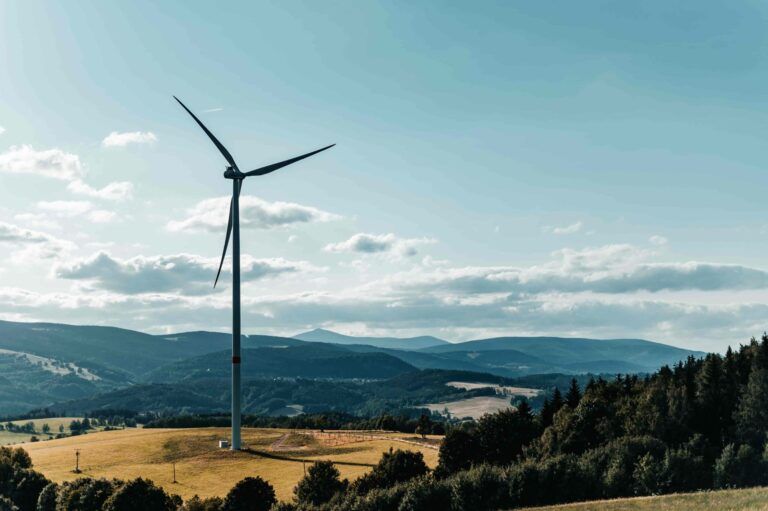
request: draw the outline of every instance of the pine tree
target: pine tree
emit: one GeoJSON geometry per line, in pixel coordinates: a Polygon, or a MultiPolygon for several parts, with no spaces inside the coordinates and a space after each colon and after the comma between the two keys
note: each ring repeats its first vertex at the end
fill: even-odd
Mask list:
{"type": "Polygon", "coordinates": [[[533,415],[531,407],[526,399],[522,399],[517,406],[517,412],[521,419],[529,420],[529,421],[533,420],[533,415]]]}
{"type": "Polygon", "coordinates": [[[721,445],[723,433],[722,429],[724,416],[731,414],[726,412],[723,393],[725,385],[720,355],[708,354],[705,359],[696,377],[696,412],[703,435],[715,445],[721,445]]]}
{"type": "Polygon", "coordinates": [[[542,429],[549,427],[553,423],[554,409],[551,403],[548,398],[545,398],[540,412],[540,421],[542,429]]]}
{"type": "Polygon", "coordinates": [[[764,440],[765,429],[768,422],[768,369],[755,369],[750,374],[747,386],[742,395],[735,413],[735,419],[737,431],[747,442],[757,445],[764,440]]]}
{"type": "Polygon", "coordinates": [[[561,409],[564,404],[563,398],[559,388],[556,387],[553,393],[551,403],[553,410],[553,415],[557,413],[561,409]]]}
{"type": "Polygon", "coordinates": [[[576,379],[572,378],[569,389],[565,397],[566,403],[571,409],[575,409],[578,405],[582,397],[580,388],[576,379]]]}

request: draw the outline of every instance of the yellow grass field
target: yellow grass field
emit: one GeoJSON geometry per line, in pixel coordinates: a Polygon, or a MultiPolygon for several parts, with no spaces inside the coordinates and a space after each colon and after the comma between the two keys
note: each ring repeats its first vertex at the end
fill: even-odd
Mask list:
{"type": "Polygon", "coordinates": [[[35,469],[57,482],[75,479],[80,475],[73,473],[76,449],[80,450],[80,466],[83,476],[127,479],[141,476],[152,480],[170,492],[188,498],[195,494],[202,496],[224,496],[235,483],[246,476],[260,476],[272,484],[281,500],[290,500],[295,485],[304,473],[304,459],[308,465],[314,460],[333,460],[343,476],[351,480],[365,473],[390,448],[423,451],[426,463],[431,467],[436,466],[438,437],[429,438],[430,447],[405,443],[418,441],[413,435],[386,433],[368,435],[333,432],[312,435],[276,429],[243,428],[243,452],[233,452],[218,448],[217,441],[229,437],[229,430],[225,428],[199,428],[195,429],[132,429],[98,432],[80,436],[20,445],[30,453],[35,469]],[[175,461],[177,483],[173,484],[173,465],[175,461]]]}
{"type": "Polygon", "coordinates": [[[720,511],[768,511],[768,487],[737,490],[727,490],[686,494],[675,494],[656,497],[645,497],[589,502],[556,506],[532,508],[527,508],[526,511],[701,511],[705,510],[720,511]]]}
{"type": "Polygon", "coordinates": [[[51,418],[26,420],[12,421],[11,422],[20,426],[30,422],[34,423],[35,430],[35,434],[11,432],[4,430],[0,432],[0,445],[6,445],[20,443],[29,441],[31,436],[34,435],[41,439],[51,438],[59,432],[59,426],[63,425],[65,433],[69,433],[69,424],[74,420],[81,420],[81,417],[57,417],[51,418]],[[48,424],[51,432],[47,435],[42,433],[41,429],[44,424],[48,424]]]}
{"type": "Polygon", "coordinates": [[[488,396],[481,396],[472,398],[453,401],[426,404],[421,406],[435,412],[443,413],[447,409],[452,416],[459,418],[470,417],[477,419],[486,414],[494,413],[500,410],[511,408],[510,397],[488,396]]]}

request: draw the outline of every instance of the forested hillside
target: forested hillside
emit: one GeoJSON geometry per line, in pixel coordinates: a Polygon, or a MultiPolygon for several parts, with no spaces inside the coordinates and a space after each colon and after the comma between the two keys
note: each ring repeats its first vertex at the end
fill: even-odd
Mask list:
{"type": "Polygon", "coordinates": [[[768,336],[723,355],[712,354],[702,359],[692,358],[644,377],[633,376],[591,380],[583,391],[575,383],[565,395],[557,392],[548,398],[541,413],[535,414],[527,406],[486,416],[474,424],[465,424],[449,431],[440,449],[440,464],[434,473],[407,481],[373,486],[353,485],[316,509],[336,510],[369,509],[501,509],[563,502],[768,484],[768,451],[765,440],[768,429],[768,336]]]}

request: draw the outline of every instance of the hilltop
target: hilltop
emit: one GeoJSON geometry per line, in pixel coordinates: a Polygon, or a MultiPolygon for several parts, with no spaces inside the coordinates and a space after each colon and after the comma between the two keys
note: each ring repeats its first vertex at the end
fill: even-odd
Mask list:
{"type": "Polygon", "coordinates": [[[304,463],[322,459],[332,459],[343,476],[352,479],[366,473],[389,448],[406,448],[423,452],[427,465],[434,467],[437,462],[437,449],[415,445],[413,435],[386,433],[365,436],[352,430],[326,435],[310,432],[293,433],[288,430],[244,428],[243,443],[247,450],[240,452],[218,449],[217,441],[230,435],[227,428],[198,428],[192,429],[130,429],[94,433],[61,439],[20,445],[31,454],[35,469],[57,483],[82,477],[99,477],[128,479],[138,477],[149,478],[170,492],[188,498],[195,494],[203,496],[223,496],[238,481],[247,476],[261,476],[273,485],[280,500],[291,500],[293,487],[304,474],[304,463]],[[74,449],[80,449],[82,474],[72,473],[74,449]],[[178,484],[173,483],[173,466],[175,462],[178,484]]]}

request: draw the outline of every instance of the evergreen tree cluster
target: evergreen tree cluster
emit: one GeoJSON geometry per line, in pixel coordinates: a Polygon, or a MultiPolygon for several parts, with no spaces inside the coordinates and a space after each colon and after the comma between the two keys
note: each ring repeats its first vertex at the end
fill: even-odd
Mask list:
{"type": "Polygon", "coordinates": [[[613,379],[591,379],[582,390],[574,378],[564,395],[558,388],[548,395],[538,415],[522,400],[516,410],[501,411],[448,431],[441,446],[437,469],[390,481],[366,485],[356,480],[324,504],[297,502],[296,510],[348,510],[365,509],[386,511],[507,509],[588,500],[726,488],[768,485],[768,335],[735,350],[728,349],[725,355],[710,354],[701,359],[691,358],[647,376],[618,376],[613,379]]]}

